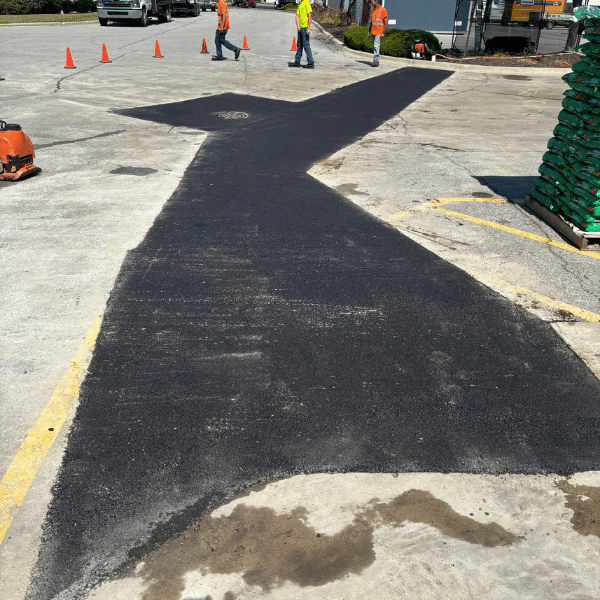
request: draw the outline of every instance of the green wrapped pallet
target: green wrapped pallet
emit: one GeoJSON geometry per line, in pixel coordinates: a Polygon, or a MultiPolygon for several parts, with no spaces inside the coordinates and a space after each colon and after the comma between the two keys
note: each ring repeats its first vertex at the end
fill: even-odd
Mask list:
{"type": "Polygon", "coordinates": [[[582,230],[600,232],[600,6],[576,7],[574,14],[576,19],[585,19],[584,43],[579,48],[583,54],[581,61],[573,65],[573,70],[561,79],[570,87],[565,92],[558,120],[539,168],[540,175],[536,179],[530,196],[553,212],[558,213],[582,230]]]}
{"type": "MultiPolygon", "coordinates": [[[[563,94],[564,96],[576,101],[589,102],[591,97],[587,94],[571,89],[567,89],[563,94]]],[[[600,100],[598,100],[599,105],[600,107],[600,100]]]]}

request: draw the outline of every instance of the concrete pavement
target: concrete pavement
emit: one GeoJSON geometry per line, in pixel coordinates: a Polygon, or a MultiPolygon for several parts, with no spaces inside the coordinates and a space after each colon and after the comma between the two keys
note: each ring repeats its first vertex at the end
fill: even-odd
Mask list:
{"type": "MultiPolygon", "coordinates": [[[[5,73],[9,108],[38,144],[38,161],[46,175],[17,187],[1,185],[2,200],[13,210],[7,231],[14,231],[10,259],[3,264],[13,292],[2,296],[12,311],[3,331],[17,330],[4,340],[3,356],[8,359],[2,408],[16,412],[7,423],[3,461],[5,469],[54,389],[94,317],[101,312],[126,248],[134,247],[174,188],[196,149],[183,140],[203,143],[202,133],[128,120],[106,110],[190,98],[230,90],[277,98],[302,99],[374,74],[372,69],[343,54],[327,39],[313,41],[322,65],[308,82],[278,65],[287,59],[293,30],[281,33],[276,45],[262,43],[260,35],[250,36],[251,48],[237,71],[207,73],[192,82],[188,73],[195,63],[187,51],[214,28],[204,19],[161,26],[161,50],[177,54],[177,61],[156,72],[151,60],[140,66],[142,40],[136,30],[123,30],[137,39],[120,43],[115,72],[99,73],[89,35],[83,33],[81,51],[88,61],[83,70],[65,79],[60,61],[39,74],[40,54],[32,55],[23,73],[5,73]],[[48,238],[37,235],[35,225],[51,219],[52,230],[60,226],[53,202],[64,212],[63,228],[48,238]],[[98,203],[108,218],[89,218],[90,202],[106,183],[109,201],[98,203]],[[28,261],[37,269],[33,283],[14,268],[28,261]],[[113,262],[90,252],[102,247],[121,249],[113,262]],[[114,183],[105,175],[121,176],[118,186],[127,203],[114,203],[114,183]],[[73,314],[83,301],[81,325],[74,327],[73,314]],[[119,171],[122,167],[148,169],[142,176],[119,171]],[[51,257],[53,268],[43,268],[38,256],[51,257]],[[118,225],[124,228],[116,245],[110,242],[118,225]],[[32,233],[28,238],[16,234],[16,224],[32,233]],[[132,207],[130,199],[150,203],[132,207]],[[70,283],[57,285],[61,273],[70,283]],[[73,264],[80,265],[80,275],[73,274],[73,264]],[[82,292],[73,293],[76,280],[82,292]],[[75,305],[59,303],[61,297],[75,305]],[[32,367],[21,367],[26,358],[32,367]]],[[[394,219],[404,232],[472,272],[483,281],[566,330],[592,330],[588,362],[593,364],[595,328],[582,318],[600,312],[587,282],[597,277],[596,258],[485,225],[492,222],[560,242],[560,238],[519,206],[511,203],[462,202],[460,212],[480,222],[423,207],[436,198],[520,198],[533,177],[559,110],[562,83],[557,76],[526,71],[525,80],[506,78],[503,73],[479,75],[461,71],[377,131],[313,168],[316,175],[378,216],[387,220],[409,210],[409,215],[394,219]],[[555,308],[544,299],[552,299],[572,308],[555,308]]],[[[52,477],[51,463],[46,463],[36,482],[38,492],[29,495],[2,544],[2,587],[7,597],[21,598],[38,541],[32,522],[42,519],[52,477]]],[[[554,513],[558,532],[570,528],[569,491],[555,486],[559,479],[548,476],[541,485],[538,478],[523,478],[534,497],[555,493],[562,508],[554,513]]],[[[417,475],[400,475],[403,484],[384,495],[364,484],[369,500],[376,496],[386,503],[414,488],[423,493],[432,489],[417,475]]],[[[573,547],[559,549],[541,560],[546,563],[593,552],[595,536],[572,535],[573,547]]],[[[234,583],[218,581],[213,594],[265,595],[266,588],[251,582],[244,592],[237,577],[234,583]]],[[[441,498],[465,518],[468,505],[452,497],[465,485],[459,476],[445,476],[443,488],[455,491],[441,498]]],[[[594,597],[598,592],[582,572],[565,588],[579,597],[594,597]]],[[[466,597],[469,581],[465,576],[443,587],[442,597],[466,597]]],[[[40,40],[47,56],[64,51],[52,34],[41,27],[40,40]]],[[[287,20],[286,14],[252,16],[250,11],[232,11],[249,28],[254,18],[287,20]]],[[[512,479],[492,477],[502,498],[514,494],[512,479]]],[[[503,528],[518,537],[523,529],[512,509],[513,523],[498,518],[503,528]]],[[[573,479],[588,486],[584,495],[593,501],[594,473],[573,479]]],[[[311,585],[305,592],[343,598],[345,593],[311,585]]],[[[539,590],[545,580],[520,578],[521,587],[539,590]]],[[[369,554],[347,572],[364,573],[370,559],[369,554]]],[[[548,597],[567,597],[565,590],[548,584],[548,597]]],[[[284,514],[307,501],[300,498],[278,509],[284,514]]],[[[285,574],[262,576],[261,582],[286,581],[285,574]]],[[[397,581],[389,597],[402,597],[404,587],[397,581]]],[[[179,590],[180,597],[208,594],[205,588],[191,592],[179,590]]],[[[432,581],[425,576],[418,588],[423,595],[432,581]]],[[[364,512],[364,497],[348,503],[364,512]]],[[[53,446],[54,466],[60,458],[60,446],[53,446]]],[[[402,63],[391,61],[380,68],[383,72],[402,63]]],[[[493,556],[492,560],[506,569],[512,565],[493,556]]],[[[322,506],[331,504],[326,493],[319,496],[322,506]]],[[[294,596],[298,588],[280,588],[294,596]]],[[[305,580],[291,578],[300,588],[305,580]]]]}

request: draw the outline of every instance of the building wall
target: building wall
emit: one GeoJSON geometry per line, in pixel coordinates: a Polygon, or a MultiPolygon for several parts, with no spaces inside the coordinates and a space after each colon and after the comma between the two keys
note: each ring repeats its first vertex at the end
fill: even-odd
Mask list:
{"type": "MultiPolygon", "coordinates": [[[[419,29],[437,32],[452,32],[456,5],[456,0],[382,0],[382,4],[386,8],[391,27],[399,29],[419,29]]],[[[348,0],[327,0],[327,5],[336,11],[341,7],[346,8],[349,4],[348,0]]],[[[353,12],[353,19],[360,22],[363,10],[363,0],[357,0],[353,12]]]]}

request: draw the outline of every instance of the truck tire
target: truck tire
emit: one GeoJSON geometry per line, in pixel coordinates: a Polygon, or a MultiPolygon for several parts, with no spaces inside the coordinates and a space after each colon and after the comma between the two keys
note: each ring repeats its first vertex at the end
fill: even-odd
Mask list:
{"type": "Polygon", "coordinates": [[[163,23],[170,22],[171,20],[171,10],[170,6],[166,6],[163,10],[162,14],[160,14],[158,18],[159,22],[163,23]]]}
{"type": "Polygon", "coordinates": [[[550,21],[545,21],[545,25],[544,23],[546,29],[552,29],[554,26],[555,25],[554,22],[550,21]]]}
{"type": "Polygon", "coordinates": [[[145,7],[143,7],[142,10],[142,15],[139,21],[139,25],[142,27],[147,27],[148,25],[148,17],[147,12],[145,7]]]}
{"type": "Polygon", "coordinates": [[[108,19],[106,18],[99,18],[99,22],[100,26],[107,26],[108,23],[108,19]]]}

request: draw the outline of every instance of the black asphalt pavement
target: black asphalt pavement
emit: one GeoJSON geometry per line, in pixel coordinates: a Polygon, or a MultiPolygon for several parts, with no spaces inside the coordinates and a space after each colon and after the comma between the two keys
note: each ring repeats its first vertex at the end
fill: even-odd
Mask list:
{"type": "Polygon", "coordinates": [[[29,597],[33,599],[71,598],[179,532],[201,514],[257,483],[298,473],[334,472],[373,472],[566,473],[600,468],[600,384],[576,355],[543,323],[305,174],[313,164],[368,133],[450,75],[446,72],[405,68],[303,102],[289,103],[231,94],[127,111],[128,116],[212,132],[141,245],[128,255],[111,296],[79,405],[45,527],[45,537],[29,597]]]}

